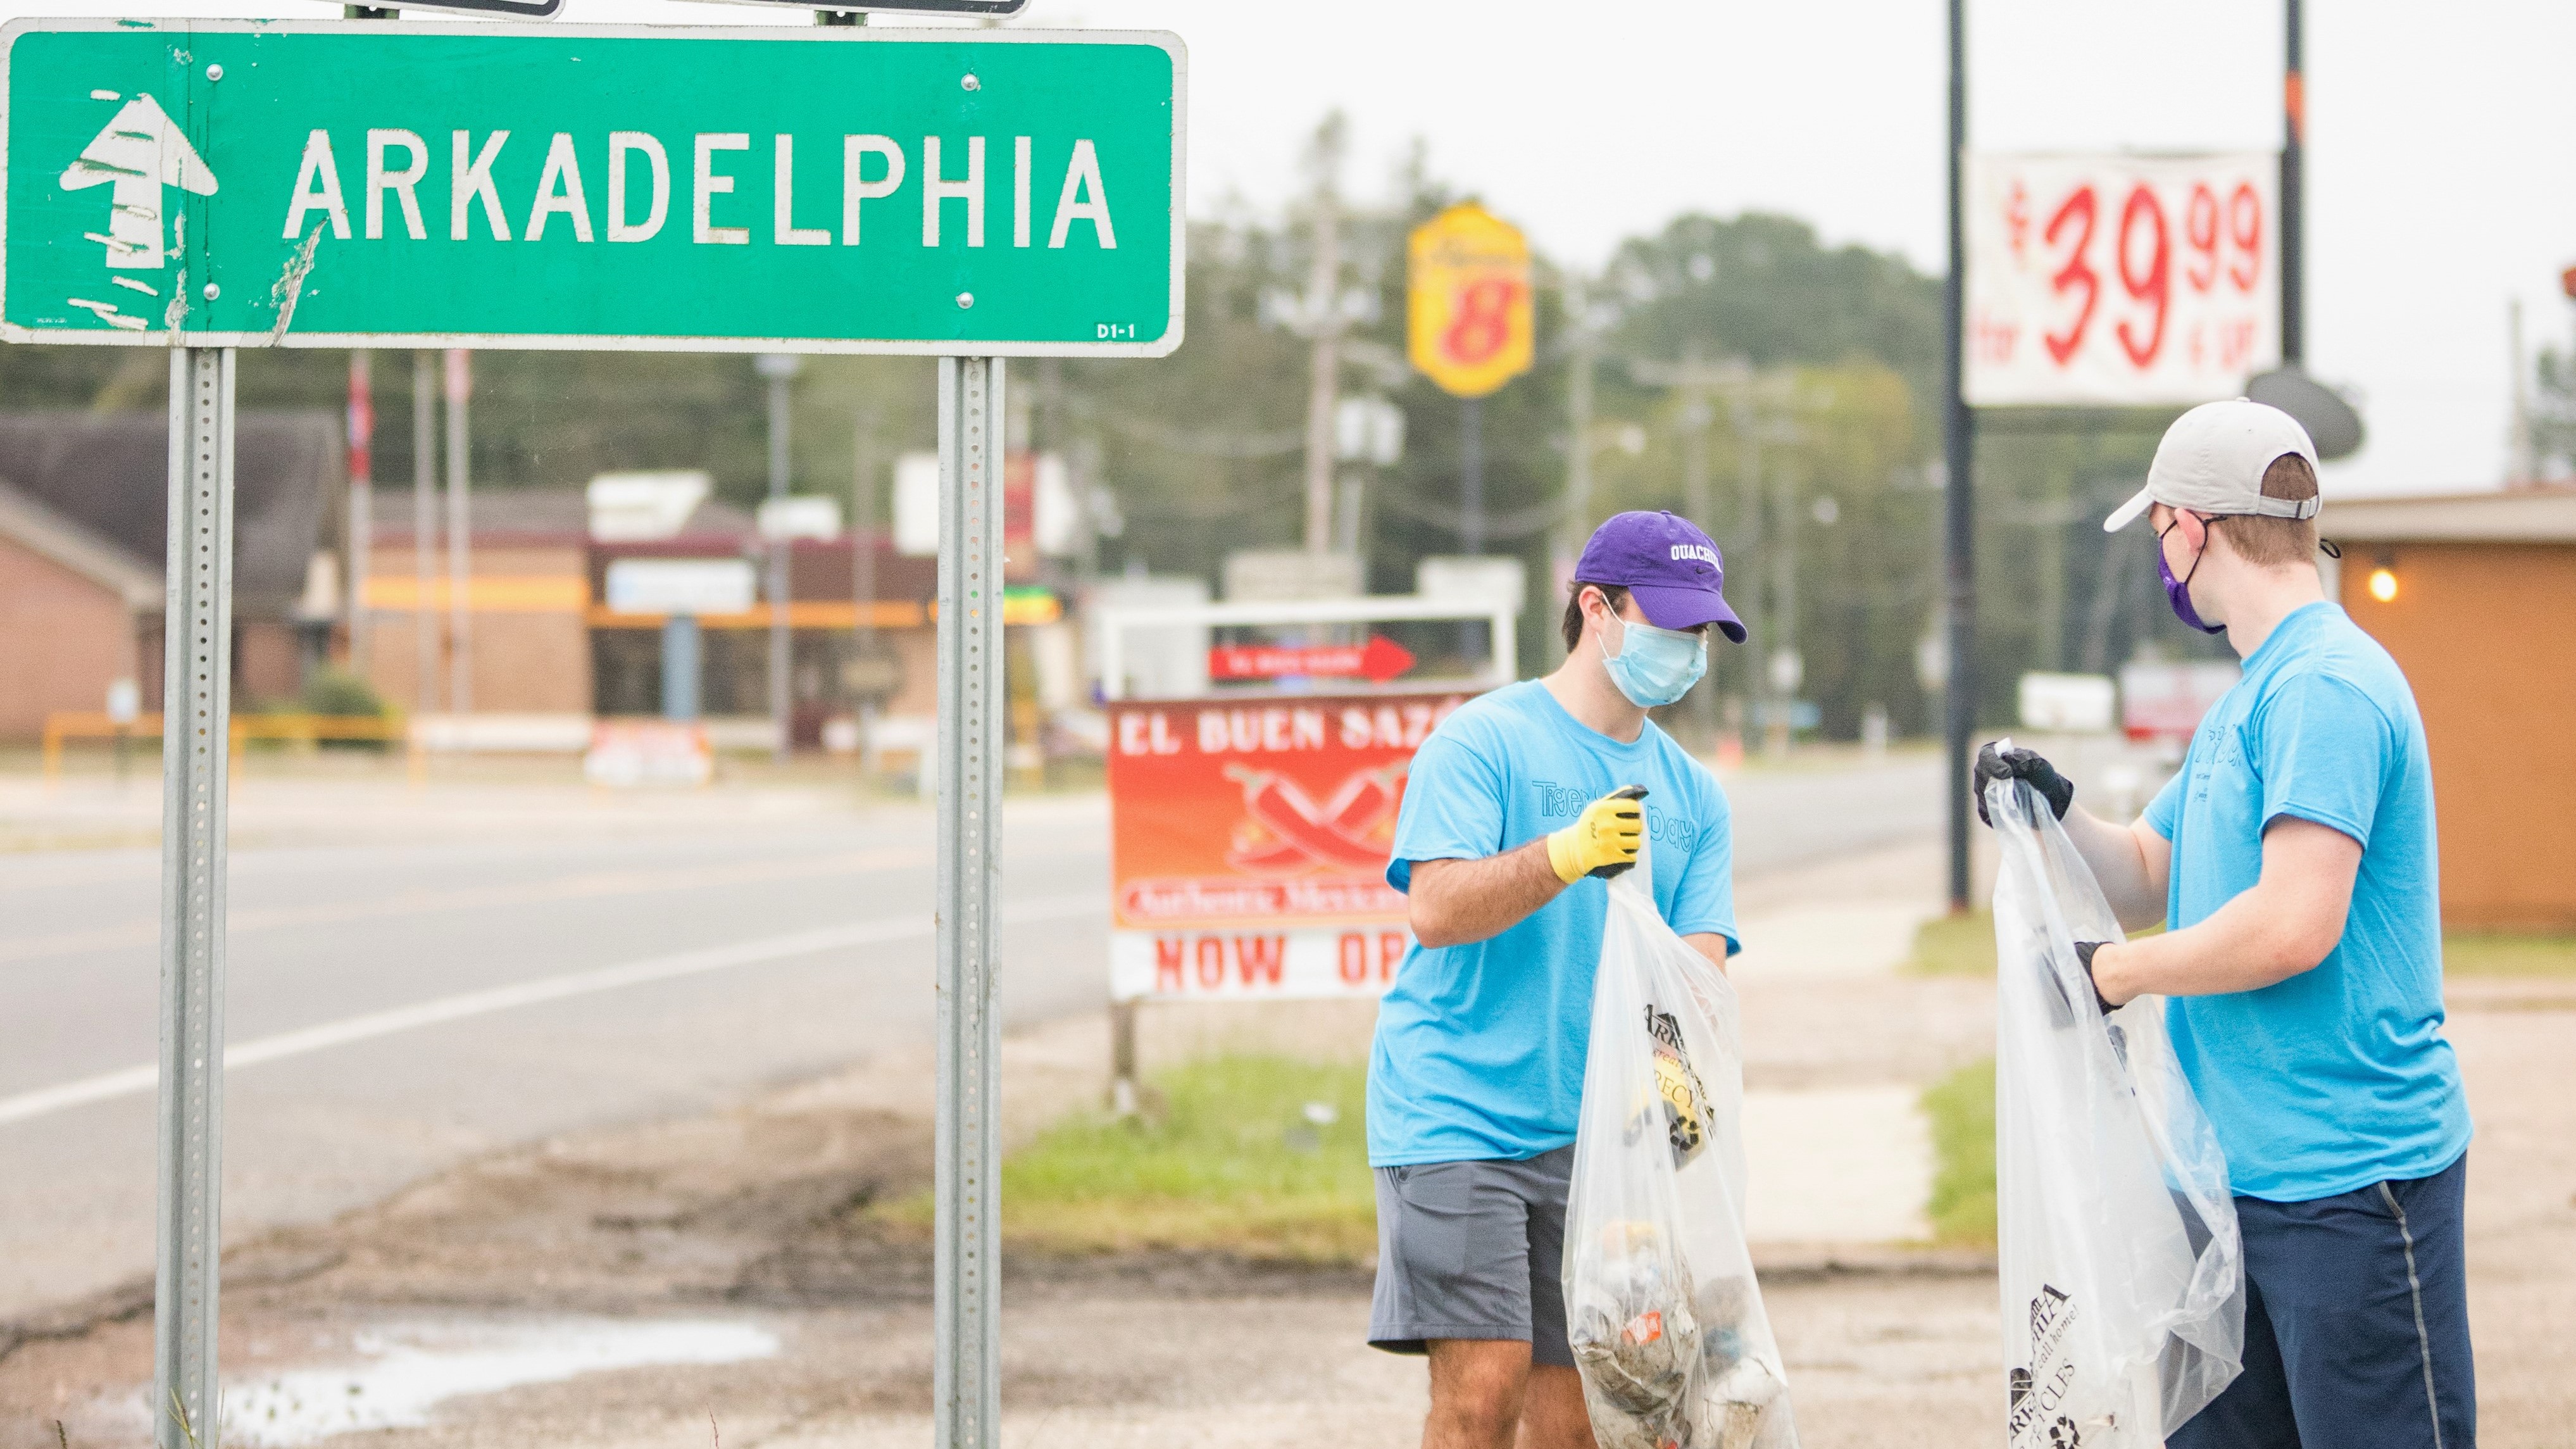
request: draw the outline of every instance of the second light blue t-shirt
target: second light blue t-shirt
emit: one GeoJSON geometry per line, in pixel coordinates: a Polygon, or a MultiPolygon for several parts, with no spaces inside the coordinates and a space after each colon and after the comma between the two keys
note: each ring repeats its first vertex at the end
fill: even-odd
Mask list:
{"type": "Polygon", "coordinates": [[[2261,990],[2171,999],[2167,1019],[2178,1059],[2213,1125],[2236,1193],[2272,1201],[2305,1201],[2442,1171],[2464,1151],[2471,1132],[2457,1060],[2444,1037],[2438,875],[2432,783],[2424,730],[2410,688],[2392,657],[2334,605],[2316,602],[2290,613],[2246,661],[2242,678],[2202,719],[2182,769],[2147,808],[2146,823],[2172,843],[2168,920],[2178,930],[2201,922],[2260,879],[2264,830],[2284,816],[2315,822],[2350,837],[2363,847],[2342,940],[2318,966],[2261,990]]]}
{"type": "MultiPolygon", "coordinates": [[[[1409,950],[1380,1008],[1369,1074],[1367,1120],[1370,1160],[1376,1166],[1533,1157],[1574,1141],[1587,1053],[1593,982],[1607,914],[1607,881],[1584,878],[1514,927],[1480,943],[1409,950]]],[[[1728,805],[1715,777],[1649,720],[1635,742],[1616,742],[1573,719],[1539,681],[1498,689],[1459,708],[1423,743],[1411,764],[1386,879],[1407,891],[1414,861],[1492,857],[1570,824],[1588,803],[1628,783],[1644,785],[1654,899],[1677,934],[1721,933],[1735,949],[1728,805]]]]}

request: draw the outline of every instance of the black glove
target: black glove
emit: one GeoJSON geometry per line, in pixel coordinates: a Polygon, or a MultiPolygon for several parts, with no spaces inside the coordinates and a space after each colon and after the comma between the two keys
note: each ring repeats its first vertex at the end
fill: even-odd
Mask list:
{"type": "Polygon", "coordinates": [[[1986,801],[1986,787],[1991,781],[2016,778],[2028,781],[2036,791],[2049,804],[2056,819],[2062,820],[2073,799],[2074,787],[2044,757],[2026,748],[1999,749],[1991,742],[1981,749],[1973,765],[1972,790],[1980,820],[1991,827],[1986,801]]]}
{"type": "Polygon", "coordinates": [[[2087,976],[2088,985],[2092,985],[2096,1005],[2102,1015],[2107,1016],[2118,1009],[2102,997],[2093,979],[2093,959],[2097,950],[2107,942],[2076,942],[2075,950],[2087,976]]]}

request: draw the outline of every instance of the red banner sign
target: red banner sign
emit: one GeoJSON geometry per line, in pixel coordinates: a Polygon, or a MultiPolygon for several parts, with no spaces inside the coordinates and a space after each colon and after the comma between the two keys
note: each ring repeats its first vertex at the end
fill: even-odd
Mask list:
{"type": "Polygon", "coordinates": [[[1312,646],[1216,646],[1209,651],[1209,677],[1219,680],[1264,679],[1292,677],[1363,677],[1380,684],[1393,679],[1412,667],[1416,656],[1392,640],[1372,634],[1365,644],[1312,646]]]}
{"type": "Polygon", "coordinates": [[[1453,693],[1226,701],[1116,703],[1111,706],[1109,772],[1112,817],[1113,991],[1122,998],[1150,995],[1306,996],[1381,993],[1408,943],[1406,902],[1383,878],[1411,753],[1465,697],[1453,693]]]}

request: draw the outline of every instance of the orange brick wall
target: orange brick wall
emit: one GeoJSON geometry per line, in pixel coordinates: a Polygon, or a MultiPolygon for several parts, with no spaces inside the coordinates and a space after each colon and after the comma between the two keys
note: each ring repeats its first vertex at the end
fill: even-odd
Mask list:
{"type": "Polygon", "coordinates": [[[2354,544],[2341,565],[2341,601],[2355,621],[2387,647],[2411,680],[2425,722],[2435,779],[2444,916],[2448,926],[2576,929],[2576,644],[2576,545],[2454,543],[2354,544]],[[2370,597],[2367,580],[2383,564],[2397,576],[2398,592],[2387,604],[2370,597]]]}
{"type": "MultiPolygon", "coordinates": [[[[585,613],[575,609],[475,609],[469,620],[473,664],[471,705],[475,713],[590,713],[594,703],[591,653],[585,613]]],[[[384,698],[407,712],[417,708],[417,616],[412,610],[379,608],[372,611],[367,676],[384,698]]],[[[555,547],[485,547],[473,552],[470,571],[476,580],[586,580],[586,552],[579,546],[555,547]]],[[[414,580],[414,559],[408,545],[375,548],[369,563],[377,579],[414,580]]],[[[443,649],[446,615],[434,610],[429,621],[433,639],[442,642],[436,679],[438,713],[447,711],[447,663],[443,649]]],[[[441,589],[446,572],[443,551],[436,560],[441,589]]]]}
{"type": "Polygon", "coordinates": [[[97,712],[106,708],[106,687],[117,678],[140,678],[133,617],[122,601],[105,588],[10,539],[0,538],[0,642],[0,739],[29,742],[41,737],[45,715],[55,711],[97,712]]]}

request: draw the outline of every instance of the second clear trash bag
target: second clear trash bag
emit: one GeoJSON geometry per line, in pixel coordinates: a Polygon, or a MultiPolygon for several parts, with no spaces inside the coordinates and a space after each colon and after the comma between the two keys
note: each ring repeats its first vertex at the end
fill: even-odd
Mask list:
{"type": "Polygon", "coordinates": [[[1781,1364],[1744,1240],[1745,1166],[1741,1132],[1742,1056],[1735,991],[1722,975],[1666,925],[1647,889],[1652,866],[1642,850],[1637,867],[1607,882],[1610,902],[1596,981],[1586,1071],[1566,1220],[1563,1276],[1569,1335],[1599,1449],[1794,1449],[1796,1442],[1781,1364]]]}
{"type": "Polygon", "coordinates": [[[2007,1394],[2007,1440],[2012,1449],[2152,1449],[2223,1390],[2241,1370],[2244,1306],[2243,1257],[2224,1158],[2167,1037],[2164,997],[2145,996],[2103,1016],[2074,945],[2125,939],[2100,888],[2060,824],[2022,781],[1992,783],[1985,798],[2001,852],[1993,908],[1998,947],[1997,1188],[2007,1394]]]}

